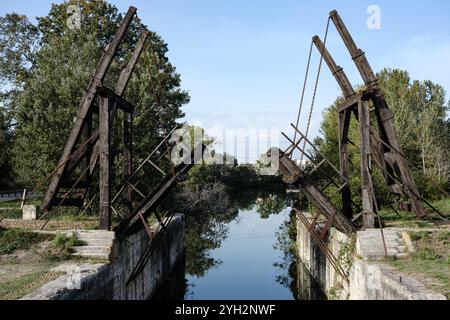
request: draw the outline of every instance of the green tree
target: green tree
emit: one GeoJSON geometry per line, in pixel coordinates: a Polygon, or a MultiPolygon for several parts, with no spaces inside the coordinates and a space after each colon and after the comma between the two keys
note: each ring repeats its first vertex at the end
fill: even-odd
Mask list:
{"type": "MultiPolygon", "coordinates": [[[[11,101],[10,108],[14,110],[14,116],[17,123],[15,130],[14,159],[14,168],[20,182],[31,186],[52,171],[58,159],[72,126],[74,116],[90,78],[107,43],[112,40],[123,17],[116,7],[105,1],[85,0],[71,0],[58,4],[54,4],[47,16],[39,18],[37,29],[40,33],[40,45],[28,70],[28,75],[21,86],[15,88],[18,92],[11,101]],[[81,29],[69,29],[67,22],[70,14],[67,9],[70,4],[81,8],[81,29]]],[[[136,160],[145,157],[164,134],[171,130],[177,119],[184,116],[181,107],[189,101],[189,94],[180,88],[181,79],[167,57],[167,44],[155,33],[151,32],[124,97],[135,106],[134,132],[136,160]]],[[[136,17],[121,46],[121,50],[112,64],[105,83],[112,88],[121,69],[127,62],[133,48],[144,26],[136,17]]],[[[119,139],[114,146],[119,147],[119,139]]],[[[117,121],[121,117],[120,112],[117,121]]]]}
{"type": "Polygon", "coordinates": [[[6,84],[11,86],[20,85],[28,77],[30,69],[35,63],[36,52],[39,46],[40,33],[37,27],[30,23],[26,16],[15,13],[10,13],[0,18],[0,85],[6,84]]]}
{"type": "Polygon", "coordinates": [[[7,115],[4,109],[0,107],[0,151],[1,149],[0,158],[0,190],[4,186],[6,186],[11,183],[11,169],[10,154],[11,138],[10,127],[7,115]]]}

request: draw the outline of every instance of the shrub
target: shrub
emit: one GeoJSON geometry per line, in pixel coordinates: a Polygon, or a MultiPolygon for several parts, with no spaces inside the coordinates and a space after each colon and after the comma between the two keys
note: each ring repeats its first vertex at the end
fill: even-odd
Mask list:
{"type": "Polygon", "coordinates": [[[437,254],[435,250],[431,248],[423,247],[425,248],[421,248],[414,254],[414,258],[415,260],[428,261],[437,261],[442,259],[442,257],[438,254],[437,254]]]}
{"type": "Polygon", "coordinates": [[[85,242],[79,240],[77,235],[73,234],[69,235],[61,233],[56,236],[53,241],[54,246],[64,253],[72,253],[72,247],[85,245],[85,242]]]}

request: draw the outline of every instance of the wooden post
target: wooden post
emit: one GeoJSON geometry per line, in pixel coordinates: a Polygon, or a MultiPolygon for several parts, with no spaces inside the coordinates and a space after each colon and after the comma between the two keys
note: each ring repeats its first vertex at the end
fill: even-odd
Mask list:
{"type": "Polygon", "coordinates": [[[110,129],[111,125],[110,120],[110,108],[113,102],[109,99],[104,97],[100,97],[99,115],[100,153],[100,207],[99,218],[100,224],[99,226],[101,230],[109,230],[111,226],[111,194],[110,189],[111,167],[110,142],[110,129]]]}
{"type": "MultiPolygon", "coordinates": [[[[132,119],[133,117],[132,112],[124,112],[123,132],[124,146],[123,155],[124,159],[123,176],[125,182],[132,174],[132,119]]],[[[130,216],[133,208],[132,203],[132,192],[131,185],[127,184],[124,189],[126,201],[125,215],[130,216]]]]}
{"type": "Polygon", "coordinates": [[[360,136],[360,149],[361,159],[360,163],[361,171],[362,198],[363,214],[363,229],[374,228],[375,224],[374,201],[374,192],[370,174],[371,158],[370,135],[370,114],[368,101],[362,100],[358,105],[359,126],[360,136]]]}
{"type": "MultiPolygon", "coordinates": [[[[338,114],[339,137],[340,165],[340,172],[343,177],[349,181],[349,165],[348,142],[348,135],[350,123],[351,111],[349,108],[338,114]]],[[[343,205],[342,207],[343,213],[347,218],[352,219],[353,215],[350,184],[348,183],[341,191],[343,205]]]]}
{"type": "MultiPolygon", "coordinates": [[[[82,150],[84,154],[83,159],[81,162],[81,172],[85,172],[86,171],[81,178],[81,181],[85,182],[87,184],[90,179],[90,177],[89,173],[85,170],[89,165],[90,159],[92,152],[92,144],[88,143],[82,150]]],[[[81,144],[83,144],[91,137],[92,131],[92,112],[88,112],[82,131],[81,138],[81,144]]]]}

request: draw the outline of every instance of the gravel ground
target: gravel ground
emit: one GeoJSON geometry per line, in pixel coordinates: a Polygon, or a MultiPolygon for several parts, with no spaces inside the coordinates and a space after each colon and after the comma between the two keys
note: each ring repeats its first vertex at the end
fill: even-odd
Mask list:
{"type": "MultiPolygon", "coordinates": [[[[98,225],[98,221],[49,221],[43,230],[74,230],[93,229],[98,225]]],[[[33,230],[40,230],[45,223],[45,221],[39,220],[33,220],[27,221],[15,219],[5,219],[0,222],[0,227],[7,228],[17,228],[33,230]]]]}

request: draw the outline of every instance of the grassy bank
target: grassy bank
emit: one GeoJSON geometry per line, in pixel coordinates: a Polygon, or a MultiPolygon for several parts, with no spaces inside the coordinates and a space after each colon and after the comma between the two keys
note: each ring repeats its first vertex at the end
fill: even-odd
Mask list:
{"type": "Polygon", "coordinates": [[[424,231],[410,232],[410,236],[415,248],[415,253],[407,259],[390,261],[390,264],[399,270],[417,278],[432,290],[439,292],[447,296],[448,300],[450,296],[450,231],[446,230],[441,230],[437,231],[424,231]]]}
{"type": "MultiPolygon", "coordinates": [[[[420,219],[414,214],[410,212],[396,210],[398,211],[396,212],[391,208],[382,208],[379,212],[382,220],[387,226],[405,228],[432,228],[436,226],[430,221],[427,221],[420,219]]],[[[430,204],[441,212],[445,216],[450,220],[450,198],[446,198],[439,200],[430,202],[430,204]]],[[[429,206],[424,205],[427,210],[432,218],[437,221],[441,220],[435,212],[428,207],[429,206]]]]}
{"type": "Polygon", "coordinates": [[[72,246],[85,244],[77,240],[77,236],[68,236],[64,234],[57,234],[59,235],[38,233],[17,229],[0,229],[0,300],[9,300],[18,299],[29,293],[48,282],[57,278],[60,274],[50,271],[51,269],[68,260],[81,260],[85,261],[85,259],[72,256],[72,246]]]}

